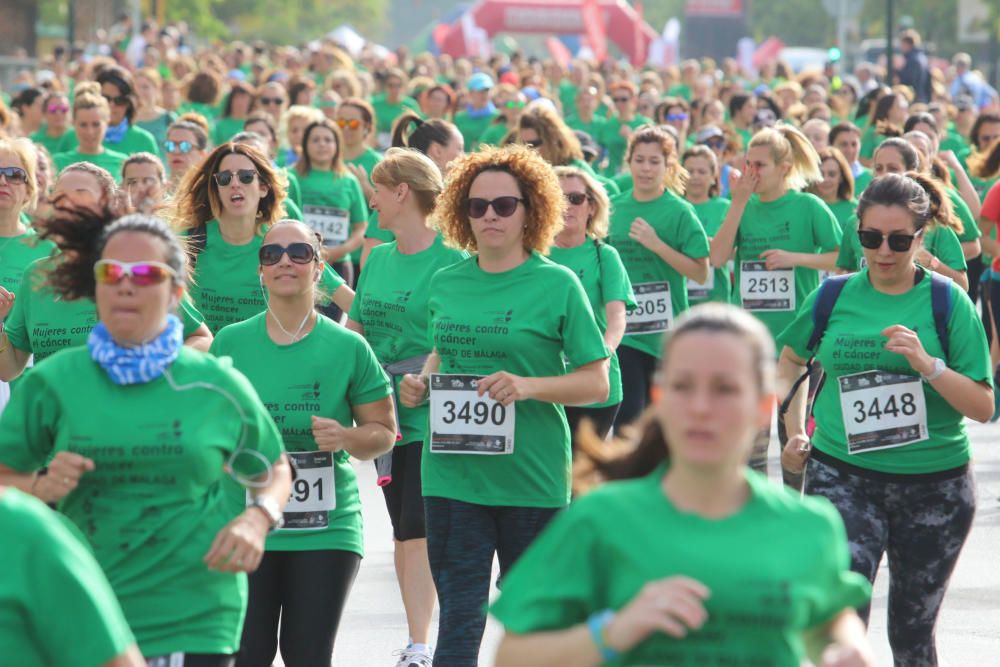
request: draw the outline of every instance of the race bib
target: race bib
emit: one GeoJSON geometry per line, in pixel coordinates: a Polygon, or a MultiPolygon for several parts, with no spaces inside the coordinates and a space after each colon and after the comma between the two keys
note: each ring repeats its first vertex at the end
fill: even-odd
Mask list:
{"type": "Polygon", "coordinates": [[[430,453],[498,455],[512,454],[514,447],[515,419],[515,404],[504,406],[487,395],[479,396],[477,392],[478,382],[484,376],[468,375],[432,374],[430,380],[430,408],[431,430],[430,453]]]}
{"type": "Polygon", "coordinates": [[[331,247],[340,246],[348,240],[350,233],[350,224],[349,213],[345,210],[332,207],[305,205],[303,209],[304,222],[314,231],[321,235],[324,246],[331,247]]]}
{"type": "Polygon", "coordinates": [[[845,430],[847,437],[848,453],[853,454],[905,446],[928,438],[926,405],[921,378],[912,376],[873,370],[839,377],[838,382],[845,430]]]}
{"type": "Polygon", "coordinates": [[[667,281],[661,282],[640,283],[633,285],[637,307],[627,314],[625,334],[650,334],[661,333],[670,327],[673,317],[673,311],[670,293],[670,286],[667,281]]]}
{"type": "Polygon", "coordinates": [[[688,299],[692,300],[701,300],[708,299],[715,286],[715,270],[710,268],[708,278],[705,283],[699,283],[689,278],[687,281],[688,299]]]}
{"type": "Polygon", "coordinates": [[[743,308],[749,311],[795,311],[795,276],[793,268],[768,270],[764,260],[741,261],[740,292],[743,308]]]}

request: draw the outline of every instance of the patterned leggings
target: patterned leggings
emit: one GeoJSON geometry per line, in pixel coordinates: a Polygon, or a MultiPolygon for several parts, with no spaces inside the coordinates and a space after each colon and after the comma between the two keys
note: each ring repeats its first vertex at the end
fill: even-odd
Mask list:
{"type": "MultiPolygon", "coordinates": [[[[805,493],[826,497],[837,507],[845,523],[851,551],[852,569],[874,581],[883,553],[888,552],[889,562],[888,635],[896,667],[934,667],[938,664],[935,637],[935,625],[950,578],[971,527],[975,510],[975,486],[971,470],[929,479],[926,475],[909,481],[904,475],[867,474],[814,451],[806,470],[805,493]]],[[[866,606],[858,612],[867,623],[870,607],[866,606]]]]}

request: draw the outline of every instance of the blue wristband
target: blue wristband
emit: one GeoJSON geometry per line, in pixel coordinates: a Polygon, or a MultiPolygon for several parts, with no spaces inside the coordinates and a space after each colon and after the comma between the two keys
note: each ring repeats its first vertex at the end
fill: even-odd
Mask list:
{"type": "Polygon", "coordinates": [[[606,645],[604,638],[604,630],[614,617],[615,613],[610,608],[593,613],[587,620],[587,626],[594,642],[605,661],[609,661],[617,659],[620,654],[606,645]]]}

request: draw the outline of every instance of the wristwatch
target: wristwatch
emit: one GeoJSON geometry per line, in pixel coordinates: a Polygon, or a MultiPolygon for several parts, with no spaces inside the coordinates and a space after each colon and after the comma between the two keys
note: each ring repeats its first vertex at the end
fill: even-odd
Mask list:
{"type": "Polygon", "coordinates": [[[921,374],[922,379],[926,382],[930,382],[941,376],[947,368],[945,361],[940,358],[933,358],[933,368],[931,372],[925,375],[921,374]]]}
{"type": "Polygon", "coordinates": [[[263,511],[270,521],[270,530],[273,531],[282,527],[284,523],[283,515],[276,501],[267,496],[255,496],[252,501],[248,506],[248,508],[256,507],[263,511]]]}

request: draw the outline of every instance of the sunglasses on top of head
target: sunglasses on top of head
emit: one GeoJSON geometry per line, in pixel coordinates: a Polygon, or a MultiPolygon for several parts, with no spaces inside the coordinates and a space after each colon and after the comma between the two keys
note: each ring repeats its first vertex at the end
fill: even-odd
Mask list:
{"type": "Polygon", "coordinates": [[[115,260],[106,259],[95,262],[94,273],[96,283],[106,285],[118,285],[126,276],[130,279],[133,285],[140,287],[156,285],[171,279],[176,275],[175,271],[169,266],[163,263],[154,261],[136,262],[123,262],[115,260]]]}
{"type": "Polygon", "coordinates": [[[23,184],[27,183],[27,173],[23,168],[17,167],[2,167],[0,170],[0,176],[4,177],[9,184],[23,184]]]}
{"type": "Polygon", "coordinates": [[[258,174],[254,169],[241,169],[236,172],[229,170],[217,172],[214,177],[218,185],[223,186],[229,186],[234,176],[238,177],[239,182],[245,185],[249,185],[253,183],[258,174]]]}
{"type": "Polygon", "coordinates": [[[287,253],[290,261],[297,264],[308,264],[313,262],[316,258],[316,253],[315,249],[311,244],[303,242],[296,242],[285,246],[275,243],[262,245],[259,251],[259,261],[262,266],[271,266],[280,262],[282,256],[287,253]]]}
{"type": "Polygon", "coordinates": [[[880,248],[884,240],[887,240],[890,250],[897,252],[904,252],[909,251],[914,240],[924,231],[922,229],[911,235],[907,234],[894,233],[887,236],[878,231],[872,230],[858,230],[858,235],[860,243],[864,248],[875,250],[880,248]]]}
{"type": "Polygon", "coordinates": [[[523,199],[512,196],[503,196],[490,200],[479,198],[469,198],[466,202],[466,208],[469,217],[475,219],[481,218],[486,215],[488,209],[491,205],[497,216],[505,218],[513,215],[516,210],[519,203],[524,203],[523,199]]]}

